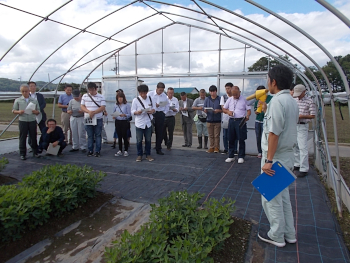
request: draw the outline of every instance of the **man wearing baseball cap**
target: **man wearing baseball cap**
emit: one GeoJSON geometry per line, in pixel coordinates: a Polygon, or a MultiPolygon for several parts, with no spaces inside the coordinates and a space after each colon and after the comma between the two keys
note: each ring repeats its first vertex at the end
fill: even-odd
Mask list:
{"type": "Polygon", "coordinates": [[[297,126],[297,144],[294,150],[294,154],[295,158],[294,163],[294,173],[299,177],[305,177],[308,173],[309,168],[308,157],[308,138],[309,122],[315,118],[316,108],[314,103],[312,99],[306,95],[306,88],[303,84],[299,84],[294,87],[294,92],[293,96],[296,101],[298,105],[299,111],[299,120],[297,126]]]}

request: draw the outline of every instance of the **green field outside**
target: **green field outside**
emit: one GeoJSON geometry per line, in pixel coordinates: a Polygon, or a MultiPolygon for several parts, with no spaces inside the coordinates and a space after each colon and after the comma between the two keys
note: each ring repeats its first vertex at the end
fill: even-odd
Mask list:
{"type": "MultiPolygon", "coordinates": [[[[350,143],[350,133],[349,131],[350,123],[348,106],[342,106],[341,108],[344,120],[341,119],[341,115],[338,106],[337,106],[335,111],[336,115],[337,129],[338,139],[339,143],[350,143]]],[[[7,124],[13,119],[15,115],[11,112],[13,103],[8,102],[2,102],[0,105],[0,124],[7,124]]],[[[333,121],[332,114],[330,106],[325,106],[326,129],[329,142],[334,142],[334,136],[333,121]]],[[[175,134],[182,134],[180,117],[180,114],[176,114],[176,119],[175,134]]],[[[52,116],[53,103],[48,103],[45,110],[48,116],[48,117],[52,116]]],[[[60,114],[61,110],[56,105],[55,112],[55,118],[59,125],[60,123],[60,114]]],[[[196,128],[193,123],[193,134],[196,134],[196,128]]]]}

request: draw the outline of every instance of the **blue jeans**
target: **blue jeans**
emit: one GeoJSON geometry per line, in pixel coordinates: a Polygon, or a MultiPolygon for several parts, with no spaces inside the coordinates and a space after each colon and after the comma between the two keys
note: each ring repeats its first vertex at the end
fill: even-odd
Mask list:
{"type": "Polygon", "coordinates": [[[150,155],[151,153],[151,141],[152,131],[152,127],[144,128],[146,129],[137,128],[136,126],[136,136],[137,154],[138,156],[142,156],[143,155],[143,151],[142,142],[143,136],[145,139],[145,153],[146,155],[150,155]]]}
{"type": "Polygon", "coordinates": [[[89,152],[93,152],[94,148],[94,139],[96,143],[96,152],[100,152],[101,150],[101,146],[102,138],[101,136],[103,123],[103,119],[101,118],[99,119],[97,119],[97,125],[85,125],[85,129],[87,133],[88,137],[88,148],[89,152]]]}
{"type": "Polygon", "coordinates": [[[255,122],[255,128],[256,138],[258,153],[262,153],[261,142],[263,130],[263,123],[255,122]]]}

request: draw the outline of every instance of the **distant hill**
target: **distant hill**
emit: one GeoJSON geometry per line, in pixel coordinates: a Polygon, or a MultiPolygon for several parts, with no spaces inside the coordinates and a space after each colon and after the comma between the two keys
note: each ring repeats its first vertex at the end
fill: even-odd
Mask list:
{"type": "MultiPolygon", "coordinates": [[[[20,84],[27,83],[27,81],[21,81],[13,80],[5,78],[0,78],[0,91],[19,91],[20,84]]],[[[47,90],[53,90],[56,88],[57,84],[52,84],[52,83],[50,84],[43,89],[47,90]]],[[[36,81],[37,87],[38,88],[40,88],[44,86],[48,82],[40,81],[36,81]]]]}

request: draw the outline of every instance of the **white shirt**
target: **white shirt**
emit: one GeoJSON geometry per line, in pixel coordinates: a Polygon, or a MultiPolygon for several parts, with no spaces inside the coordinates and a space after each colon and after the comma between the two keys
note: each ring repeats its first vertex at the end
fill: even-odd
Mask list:
{"type": "MultiPolygon", "coordinates": [[[[99,108],[88,95],[89,94],[84,94],[81,100],[81,105],[85,105],[86,108],[90,111],[95,111],[99,108]]],[[[102,106],[106,106],[106,102],[104,96],[98,93],[95,95],[91,95],[91,96],[98,105],[102,106]]],[[[95,114],[96,118],[99,119],[103,117],[103,112],[98,112],[100,113],[95,114]]]]}
{"type": "Polygon", "coordinates": [[[37,99],[37,97],[36,93],[30,93],[30,95],[33,99],[37,99]]]}
{"type": "MultiPolygon", "coordinates": [[[[229,115],[225,113],[222,113],[222,122],[229,120],[229,115]]],[[[224,106],[225,104],[225,100],[224,96],[221,96],[220,103],[221,106],[224,106]]],[[[228,94],[227,97],[229,98],[228,94]]]]}
{"type": "Polygon", "coordinates": [[[151,120],[153,119],[153,115],[151,114],[147,114],[146,112],[142,112],[141,115],[134,115],[135,111],[139,111],[144,109],[145,106],[145,108],[151,107],[153,109],[157,108],[156,107],[155,103],[152,99],[152,104],[148,96],[145,100],[140,96],[138,96],[138,98],[133,99],[131,109],[131,114],[135,116],[135,126],[138,128],[144,129],[150,127],[151,127],[151,120]],[[144,108],[140,103],[138,99],[139,98],[142,102],[144,104],[144,108]]]}
{"type": "Polygon", "coordinates": [[[177,98],[175,97],[174,97],[171,99],[168,98],[169,104],[169,109],[166,113],[165,116],[174,116],[178,113],[179,109],[179,103],[177,98]],[[170,110],[170,106],[175,106],[175,109],[178,111],[174,112],[171,108],[170,110]]]}
{"type": "MultiPolygon", "coordinates": [[[[151,97],[153,103],[155,104],[159,104],[160,102],[167,101],[168,103],[168,99],[167,96],[164,92],[159,95],[155,92],[157,91],[149,91],[147,95],[151,97]]],[[[156,111],[164,111],[162,112],[167,113],[169,110],[169,103],[165,106],[154,107],[156,111]]]]}

